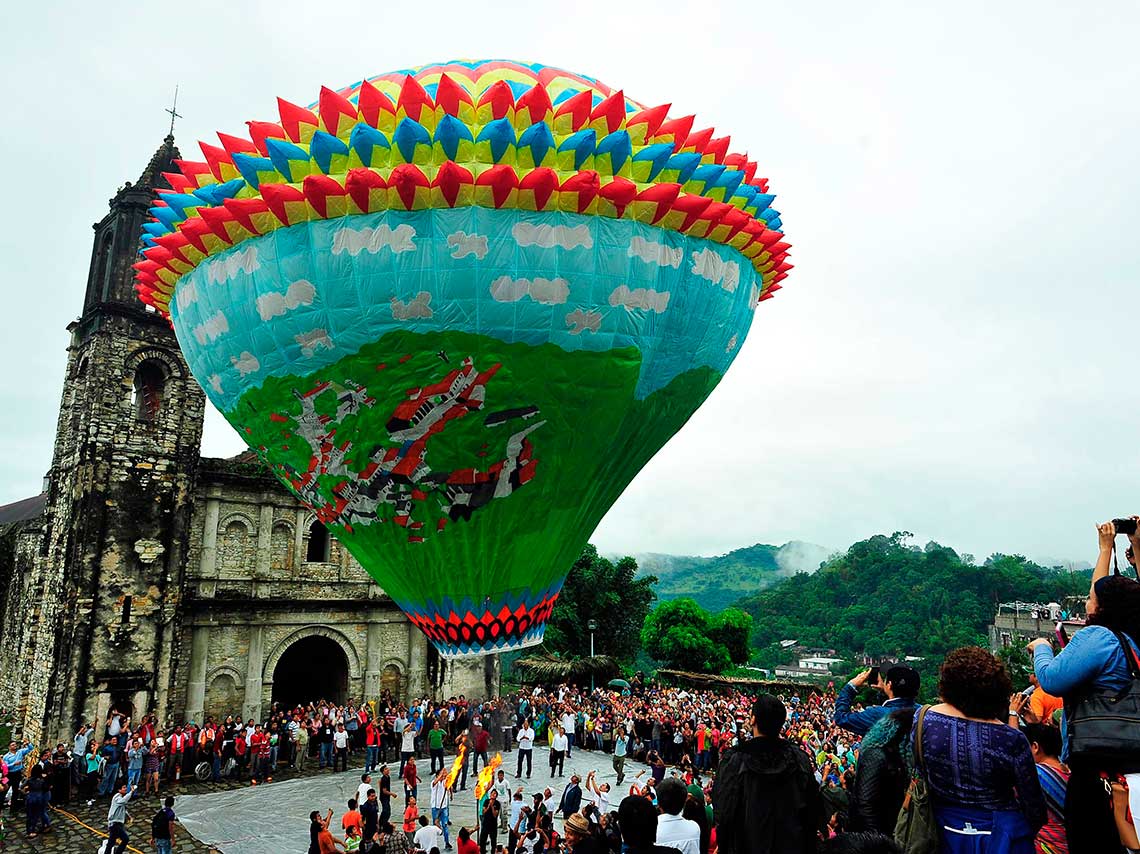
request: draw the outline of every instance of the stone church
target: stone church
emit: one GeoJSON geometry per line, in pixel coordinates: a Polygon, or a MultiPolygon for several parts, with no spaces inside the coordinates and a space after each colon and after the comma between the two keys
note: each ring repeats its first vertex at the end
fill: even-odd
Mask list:
{"type": "Polygon", "coordinates": [[[399,696],[492,696],[500,686],[498,657],[445,662],[346,550],[250,453],[225,460],[201,457],[205,396],[190,374],[170,325],[136,298],[133,277],[141,226],[179,151],[168,135],[136,183],[122,186],[97,224],[81,316],[68,326],[70,339],[53,455],[42,494],[0,508],[0,712],[12,715],[16,731],[35,741],[67,741],[81,722],[103,721],[110,707],[158,715],[161,721],[195,720],[232,713],[257,719],[272,701],[371,699],[387,688],[399,696]]]}

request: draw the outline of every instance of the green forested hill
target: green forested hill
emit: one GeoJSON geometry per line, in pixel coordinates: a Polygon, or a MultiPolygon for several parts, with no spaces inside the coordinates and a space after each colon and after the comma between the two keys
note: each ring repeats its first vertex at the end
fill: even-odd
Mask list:
{"type": "Polygon", "coordinates": [[[783,578],[798,572],[813,572],[833,551],[811,543],[790,542],[782,546],[758,544],[738,549],[717,557],[701,557],[660,554],[642,554],[636,556],[640,575],[655,575],[658,580],[655,590],[659,599],[664,601],[684,597],[693,597],[707,610],[715,612],[724,609],[742,597],[758,593],[783,578]]]}
{"type": "Polygon", "coordinates": [[[960,557],[954,550],[932,542],[922,548],[906,544],[906,533],[890,536],[878,535],[852,545],[846,552],[829,561],[814,574],[799,574],[735,603],[754,617],[753,645],[761,667],[786,662],[791,654],[780,650],[780,639],[795,639],[803,646],[835,649],[845,657],[864,653],[878,658],[906,655],[941,657],[950,649],[969,644],[986,645],[986,627],[992,620],[997,603],[1004,601],[1063,601],[1065,597],[1087,593],[1089,574],[1046,569],[1020,556],[993,555],[981,565],[960,557]]]}

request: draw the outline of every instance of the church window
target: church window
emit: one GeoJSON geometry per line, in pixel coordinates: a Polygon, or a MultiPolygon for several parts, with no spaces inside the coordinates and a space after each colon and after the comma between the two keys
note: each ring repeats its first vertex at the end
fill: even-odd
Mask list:
{"type": "Polygon", "coordinates": [[[130,622],[131,610],[133,602],[133,596],[125,596],[123,600],[123,604],[121,620],[121,625],[128,625],[130,622]]]}
{"type": "Polygon", "coordinates": [[[154,421],[159,414],[162,405],[166,379],[165,373],[161,365],[154,361],[148,360],[139,365],[135,373],[132,402],[138,420],[146,422],[154,421]]]}
{"type": "Polygon", "coordinates": [[[101,300],[107,300],[107,285],[108,273],[113,243],[113,232],[109,229],[104,232],[99,241],[95,262],[95,273],[94,283],[101,300]]]}
{"type": "Polygon", "coordinates": [[[330,543],[328,529],[319,521],[314,521],[310,527],[306,555],[307,562],[328,562],[330,558],[330,543]]]}

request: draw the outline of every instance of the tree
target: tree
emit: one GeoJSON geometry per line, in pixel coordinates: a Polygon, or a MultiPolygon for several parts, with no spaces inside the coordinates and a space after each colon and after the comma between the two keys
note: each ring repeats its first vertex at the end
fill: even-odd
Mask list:
{"type": "Polygon", "coordinates": [[[590,543],[571,568],[547,625],[545,639],[548,648],[564,655],[585,656],[590,654],[588,622],[592,619],[597,621],[598,627],[595,633],[595,652],[599,655],[610,655],[622,663],[631,664],[639,649],[639,633],[656,597],[652,587],[658,581],[653,575],[636,579],[637,563],[632,557],[624,557],[615,563],[599,555],[595,546],[590,543]]]}
{"type": "Polygon", "coordinates": [[[670,668],[707,673],[720,674],[734,662],[734,653],[747,662],[749,655],[747,639],[751,629],[751,617],[741,612],[730,614],[723,622],[719,616],[710,616],[694,599],[684,597],[660,604],[645,620],[641,633],[641,641],[647,653],[670,668]],[[744,638],[742,651],[740,645],[741,630],[744,638]]]}
{"type": "Polygon", "coordinates": [[[753,625],[753,617],[740,609],[733,607],[722,611],[711,619],[710,638],[713,642],[724,646],[733,664],[746,664],[751,656],[750,641],[753,625]]]}

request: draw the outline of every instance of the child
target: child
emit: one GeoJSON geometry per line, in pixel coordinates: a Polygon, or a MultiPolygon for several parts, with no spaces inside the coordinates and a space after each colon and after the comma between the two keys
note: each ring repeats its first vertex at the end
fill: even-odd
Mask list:
{"type": "Polygon", "coordinates": [[[361,842],[360,829],[355,826],[351,826],[346,829],[346,834],[344,842],[346,852],[351,852],[358,851],[361,842]]]}

